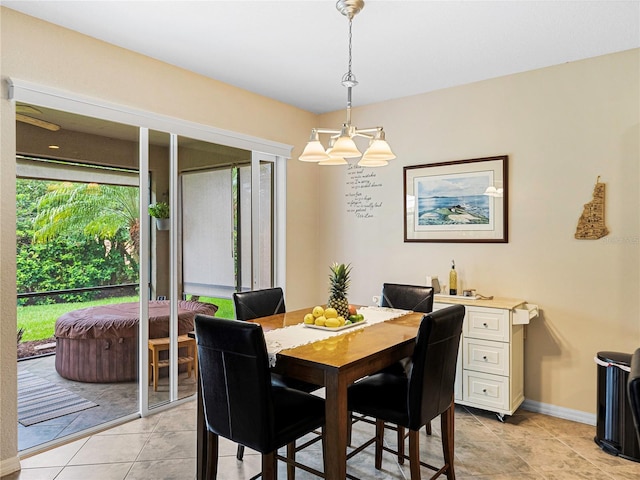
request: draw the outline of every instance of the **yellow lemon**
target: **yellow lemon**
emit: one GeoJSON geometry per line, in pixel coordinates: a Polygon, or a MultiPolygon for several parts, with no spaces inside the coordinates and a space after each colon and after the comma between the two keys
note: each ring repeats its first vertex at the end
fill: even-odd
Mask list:
{"type": "Polygon", "coordinates": [[[312,313],[307,313],[304,317],[304,323],[307,324],[314,324],[315,320],[315,318],[312,313]]]}
{"type": "Polygon", "coordinates": [[[315,306],[312,311],[313,316],[316,318],[320,317],[324,315],[324,308],[321,306],[315,306]]]}
{"type": "Polygon", "coordinates": [[[325,326],[326,319],[324,316],[320,316],[316,318],[315,319],[315,325],[320,326],[325,326]]]}
{"type": "Polygon", "coordinates": [[[336,318],[328,318],[327,320],[326,318],[325,326],[331,328],[336,328],[340,326],[340,321],[336,318]]]}
{"type": "Polygon", "coordinates": [[[345,318],[341,316],[338,316],[337,319],[340,323],[340,327],[341,326],[345,325],[345,318]]]}
{"type": "Polygon", "coordinates": [[[336,309],[332,308],[328,308],[324,310],[324,316],[327,318],[336,318],[338,317],[338,313],[336,309]]]}

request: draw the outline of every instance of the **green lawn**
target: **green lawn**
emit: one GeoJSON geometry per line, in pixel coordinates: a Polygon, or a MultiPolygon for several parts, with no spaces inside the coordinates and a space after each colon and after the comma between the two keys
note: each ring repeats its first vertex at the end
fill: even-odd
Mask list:
{"type": "Polygon", "coordinates": [[[200,297],[199,301],[215,304],[219,307],[215,315],[217,317],[229,319],[235,319],[235,312],[233,303],[232,299],[227,299],[207,297],[200,297]]]}
{"type": "MultiPolygon", "coordinates": [[[[45,339],[53,337],[56,318],[67,312],[83,308],[99,305],[139,301],[137,296],[131,296],[129,297],[116,297],[87,302],[53,304],[49,305],[23,306],[17,306],[17,329],[24,328],[24,333],[21,341],[29,341],[45,339]]],[[[200,301],[211,303],[219,306],[216,316],[224,318],[234,318],[234,311],[232,299],[222,299],[201,297],[200,301]]]]}

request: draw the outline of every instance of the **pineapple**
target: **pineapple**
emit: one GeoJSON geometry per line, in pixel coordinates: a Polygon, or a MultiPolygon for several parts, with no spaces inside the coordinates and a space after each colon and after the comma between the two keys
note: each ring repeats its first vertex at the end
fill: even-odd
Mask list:
{"type": "Polygon", "coordinates": [[[348,319],[349,315],[349,303],[347,299],[347,293],[350,283],[350,278],[351,266],[349,265],[335,263],[330,267],[331,273],[329,276],[329,287],[330,296],[327,303],[327,308],[334,308],[338,313],[338,315],[348,319]]]}

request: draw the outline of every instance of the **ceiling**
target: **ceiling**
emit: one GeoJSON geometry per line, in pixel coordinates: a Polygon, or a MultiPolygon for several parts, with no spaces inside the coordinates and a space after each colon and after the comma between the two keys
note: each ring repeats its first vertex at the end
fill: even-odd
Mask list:
{"type": "MultiPolygon", "coordinates": [[[[353,72],[360,84],[353,90],[353,106],[364,105],[634,48],[640,47],[640,1],[557,1],[553,0],[451,1],[385,1],[367,0],[365,9],[353,19],[353,72]]],[[[339,82],[347,70],[348,20],[336,10],[334,1],[267,1],[216,1],[65,1],[1,0],[4,6],[171,64],[316,113],[338,110],[346,107],[346,90],[339,82]]]]}

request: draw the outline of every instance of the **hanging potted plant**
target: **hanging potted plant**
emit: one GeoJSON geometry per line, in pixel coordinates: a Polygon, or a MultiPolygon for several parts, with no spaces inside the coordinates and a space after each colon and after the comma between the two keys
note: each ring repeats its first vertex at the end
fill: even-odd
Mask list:
{"type": "Polygon", "coordinates": [[[157,203],[149,205],[149,215],[156,218],[156,224],[158,230],[169,230],[170,225],[170,221],[169,216],[170,211],[168,203],[164,202],[157,202],[157,203]]]}

